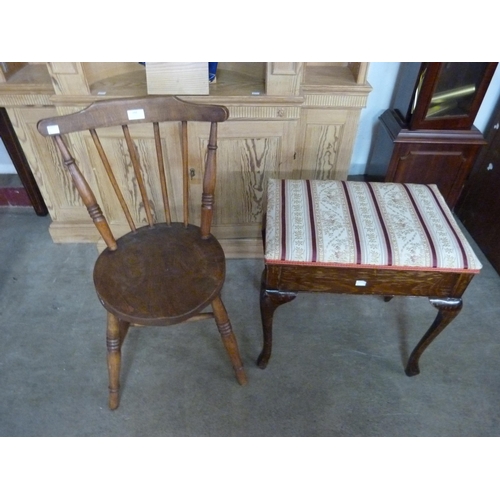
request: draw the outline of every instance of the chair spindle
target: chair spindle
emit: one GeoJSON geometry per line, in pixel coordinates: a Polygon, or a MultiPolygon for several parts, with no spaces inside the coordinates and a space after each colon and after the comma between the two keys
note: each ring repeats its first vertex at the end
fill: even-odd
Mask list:
{"type": "Polygon", "coordinates": [[[207,238],[210,234],[213,214],[214,200],[216,169],[217,132],[217,122],[211,122],[208,148],[203,185],[201,221],[201,232],[202,238],[207,238]]]}
{"type": "Polygon", "coordinates": [[[90,132],[97,150],[112,186],[115,193],[121,206],[130,228],[132,231],[136,231],[136,227],[133,220],[128,207],[121,191],[117,182],[106,154],[95,129],[90,129],[90,132]]]}
{"type": "Polygon", "coordinates": [[[159,125],[156,121],[153,125],[157,158],[157,162],[159,173],[160,182],[164,207],[165,220],[168,225],[171,225],[171,217],[167,185],[163,158],[161,140],[159,128],[159,125]]]}
{"type": "Polygon", "coordinates": [[[152,215],[152,211],[145,187],[141,170],[140,162],[138,157],[134,143],[131,137],[129,129],[127,125],[122,125],[122,127],[129,152],[141,195],[144,207],[146,213],[147,221],[150,227],[153,227],[154,223],[152,215]]]}

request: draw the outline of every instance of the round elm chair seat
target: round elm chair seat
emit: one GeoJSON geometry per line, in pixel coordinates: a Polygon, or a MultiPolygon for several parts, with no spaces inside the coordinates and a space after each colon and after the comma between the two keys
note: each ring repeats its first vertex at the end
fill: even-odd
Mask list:
{"type": "Polygon", "coordinates": [[[116,251],[104,250],[97,260],[94,270],[94,282],[99,299],[105,308],[122,319],[133,324],[152,325],[167,325],[181,322],[200,312],[218,296],[222,288],[225,276],[225,263],[223,249],[213,236],[202,240],[199,227],[191,225],[185,226],[181,223],[173,223],[142,227],[116,240],[118,247],[116,251]]]}

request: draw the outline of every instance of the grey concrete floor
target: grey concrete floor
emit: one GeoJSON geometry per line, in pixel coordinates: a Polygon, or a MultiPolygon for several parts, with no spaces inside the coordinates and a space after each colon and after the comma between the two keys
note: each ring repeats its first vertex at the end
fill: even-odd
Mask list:
{"type": "Polygon", "coordinates": [[[424,298],[396,298],[387,304],[379,297],[302,294],[276,312],[274,353],[266,371],[254,365],[262,344],[258,300],[260,275],[263,263],[260,259],[229,260],[223,297],[237,336],[250,383],[244,387],[237,385],[214,323],[207,321],[166,328],[132,329],[123,348],[122,393],[120,408],[113,412],[107,409],[107,376],[105,352],[105,312],[96,297],[92,282],[92,268],[98,252],[93,244],[53,244],[48,232],[49,217],[37,217],[31,209],[1,209],[0,214],[0,436],[500,436],[500,336],[500,278],[480,252],[484,268],[465,292],[463,311],[421,357],[421,375],[410,378],[403,373],[407,356],[434,318],[436,311],[424,298]]]}

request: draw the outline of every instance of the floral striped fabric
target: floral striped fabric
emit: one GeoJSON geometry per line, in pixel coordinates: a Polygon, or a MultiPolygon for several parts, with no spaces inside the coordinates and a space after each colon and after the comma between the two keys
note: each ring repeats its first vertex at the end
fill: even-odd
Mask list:
{"type": "Polygon", "coordinates": [[[440,269],[449,271],[477,273],[482,266],[457,224],[436,185],[385,183],[372,183],[345,181],[283,180],[270,179],[268,186],[268,195],[265,252],[265,259],[267,263],[335,266],[430,270],[440,269]]]}

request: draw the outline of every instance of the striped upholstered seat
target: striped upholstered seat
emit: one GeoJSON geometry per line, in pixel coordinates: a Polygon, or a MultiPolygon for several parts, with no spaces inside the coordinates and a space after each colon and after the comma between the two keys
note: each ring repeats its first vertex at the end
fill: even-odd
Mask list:
{"type": "Polygon", "coordinates": [[[270,180],[268,188],[265,258],[267,264],[297,264],[301,265],[379,268],[409,270],[438,270],[465,273],[478,273],[482,266],[454,219],[442,196],[435,185],[354,182],[348,181],[270,180]]]}

